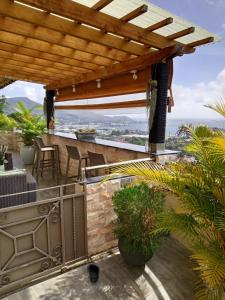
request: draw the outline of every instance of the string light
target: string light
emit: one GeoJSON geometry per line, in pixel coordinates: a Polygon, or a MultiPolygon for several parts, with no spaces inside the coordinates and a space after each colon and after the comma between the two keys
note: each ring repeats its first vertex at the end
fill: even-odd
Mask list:
{"type": "Polygon", "coordinates": [[[76,85],[74,83],[72,86],[73,93],[77,92],[76,91],[76,85]]]}
{"type": "Polygon", "coordinates": [[[97,88],[101,88],[101,79],[98,79],[96,80],[97,84],[97,88]]]}
{"type": "Polygon", "coordinates": [[[133,76],[133,80],[137,80],[138,79],[137,70],[133,70],[130,72],[133,76]]]}
{"type": "Polygon", "coordinates": [[[60,90],[56,89],[56,95],[59,96],[59,91],[60,90]]]}

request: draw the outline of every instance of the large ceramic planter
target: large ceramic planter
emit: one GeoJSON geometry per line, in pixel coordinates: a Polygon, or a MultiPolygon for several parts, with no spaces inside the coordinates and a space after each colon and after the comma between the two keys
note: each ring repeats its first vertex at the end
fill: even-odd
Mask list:
{"type": "Polygon", "coordinates": [[[25,165],[28,165],[33,164],[35,152],[33,146],[22,146],[20,150],[20,155],[22,160],[25,165]]]}
{"type": "Polygon", "coordinates": [[[141,266],[145,265],[145,264],[153,255],[152,251],[147,258],[143,253],[133,253],[127,252],[127,250],[125,248],[124,243],[122,239],[119,239],[118,243],[118,247],[120,251],[121,255],[126,263],[129,265],[136,266],[141,266]]]}

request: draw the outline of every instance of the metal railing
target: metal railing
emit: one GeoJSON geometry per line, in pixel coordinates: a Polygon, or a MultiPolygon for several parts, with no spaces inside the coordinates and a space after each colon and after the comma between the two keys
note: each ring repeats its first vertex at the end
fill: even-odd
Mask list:
{"type": "Polygon", "coordinates": [[[119,162],[106,164],[102,165],[88,167],[82,168],[82,180],[84,183],[87,177],[87,174],[93,171],[105,170],[106,174],[108,174],[114,169],[117,167],[118,167],[131,164],[133,163],[150,162],[154,162],[154,159],[150,158],[141,158],[143,159],[138,159],[134,160],[126,161],[119,162]]]}
{"type": "MultiPolygon", "coordinates": [[[[28,192],[18,193],[23,195],[30,192],[42,193],[46,192],[49,198],[39,201],[0,209],[0,296],[19,287],[23,286],[32,280],[40,278],[44,275],[51,274],[57,270],[62,269],[68,264],[87,258],[86,206],[85,194],[82,188],[77,189],[77,184],[70,184],[28,192]],[[54,189],[58,189],[58,195],[49,193],[54,189]]],[[[14,193],[6,197],[15,197],[14,193]]],[[[2,197],[0,195],[0,202],[2,197]]]]}

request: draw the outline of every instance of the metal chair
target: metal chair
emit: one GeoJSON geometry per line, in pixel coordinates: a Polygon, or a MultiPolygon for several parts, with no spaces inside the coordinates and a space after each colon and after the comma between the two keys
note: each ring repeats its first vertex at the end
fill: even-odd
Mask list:
{"type": "Polygon", "coordinates": [[[65,183],[67,183],[68,179],[71,178],[76,178],[79,180],[81,179],[82,161],[84,161],[85,167],[88,165],[88,155],[86,154],[82,155],[80,152],[80,151],[77,146],[72,146],[66,145],[67,152],[68,154],[66,170],[66,178],[65,183]],[[78,174],[74,176],[68,176],[69,172],[70,164],[70,160],[76,160],[79,162],[78,165],[78,174]]]}
{"type": "MultiPolygon", "coordinates": [[[[104,155],[105,154],[97,153],[96,153],[88,151],[89,163],[90,166],[96,166],[103,165],[107,164],[107,161],[104,155]]],[[[95,176],[99,176],[99,170],[95,170],[95,176]]],[[[89,177],[89,174],[88,175],[89,177]]]]}
{"type": "Polygon", "coordinates": [[[36,179],[38,182],[39,176],[39,175],[43,176],[43,172],[45,168],[52,168],[52,177],[55,178],[56,173],[57,185],[59,182],[60,167],[59,150],[58,145],[45,145],[42,139],[41,138],[37,138],[34,143],[35,151],[35,157],[33,165],[32,174],[33,176],[36,171],[36,179]]]}

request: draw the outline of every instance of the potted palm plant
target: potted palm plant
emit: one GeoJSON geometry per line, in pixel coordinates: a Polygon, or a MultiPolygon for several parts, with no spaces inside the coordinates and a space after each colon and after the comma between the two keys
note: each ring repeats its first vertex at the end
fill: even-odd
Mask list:
{"type": "MultiPolygon", "coordinates": [[[[193,163],[182,161],[161,167],[154,164],[142,163],[138,163],[116,169],[116,172],[128,175],[136,175],[142,180],[154,182],[159,187],[167,188],[178,196],[179,200],[179,205],[177,210],[171,210],[164,214],[160,221],[160,226],[162,231],[170,230],[175,232],[181,236],[184,241],[188,243],[192,251],[191,259],[195,261],[197,266],[194,268],[198,271],[199,281],[196,290],[196,298],[208,300],[212,299],[217,300],[225,299],[225,135],[224,131],[213,130],[205,126],[199,126],[195,128],[187,128],[191,141],[186,150],[195,158],[193,163]]],[[[218,112],[225,118],[225,103],[223,102],[209,107],[218,112]]]]}
{"type": "Polygon", "coordinates": [[[162,194],[149,187],[146,183],[136,184],[137,185],[128,186],[117,192],[113,195],[113,200],[114,210],[117,216],[117,219],[115,223],[114,231],[118,239],[118,245],[120,252],[126,263],[136,266],[144,265],[152,256],[155,250],[159,245],[160,240],[165,236],[162,232],[158,234],[155,233],[157,226],[159,216],[163,211],[163,206],[164,200],[162,194]]]}
{"type": "Polygon", "coordinates": [[[17,122],[18,126],[21,131],[21,137],[23,142],[23,146],[20,149],[20,154],[24,164],[32,164],[34,159],[34,150],[33,145],[34,141],[37,137],[42,135],[45,132],[46,128],[45,120],[39,115],[35,115],[34,112],[35,109],[39,109],[42,107],[39,105],[34,107],[30,109],[27,108],[23,102],[18,102],[17,104],[16,111],[12,116],[17,122]]]}

